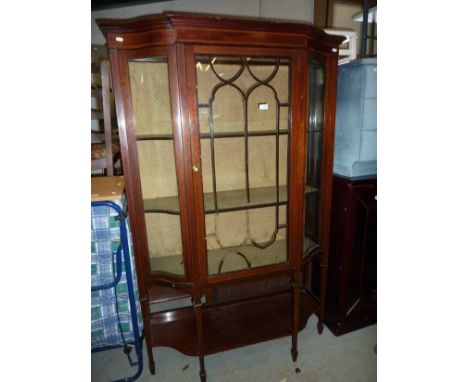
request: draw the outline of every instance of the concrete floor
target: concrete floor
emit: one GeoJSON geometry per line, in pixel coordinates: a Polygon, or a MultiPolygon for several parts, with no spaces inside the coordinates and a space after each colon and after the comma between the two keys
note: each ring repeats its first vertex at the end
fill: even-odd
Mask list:
{"type": "MultiPolygon", "coordinates": [[[[374,351],[377,339],[377,326],[374,325],[336,338],[325,326],[322,336],[318,334],[316,328],[317,318],[313,315],[309,320],[307,327],[299,333],[299,356],[296,363],[292,362],[290,352],[291,338],[287,337],[233,350],[212,355],[205,357],[207,380],[213,382],[255,381],[282,382],[304,381],[311,382],[372,382],[377,380],[377,357],[374,351]],[[296,367],[301,372],[295,372],[296,367]]],[[[156,376],[151,376],[147,363],[146,348],[143,347],[145,356],[143,372],[137,382],[199,382],[198,358],[187,356],[171,348],[153,348],[156,365],[156,376]]],[[[133,375],[136,371],[136,367],[130,367],[122,348],[108,351],[92,354],[92,382],[105,382],[133,375]]]]}

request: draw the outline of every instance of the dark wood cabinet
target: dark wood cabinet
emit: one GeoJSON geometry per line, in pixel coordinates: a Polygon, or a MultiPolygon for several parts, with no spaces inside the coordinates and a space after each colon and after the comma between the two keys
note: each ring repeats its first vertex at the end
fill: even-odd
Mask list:
{"type": "Polygon", "coordinates": [[[314,312],[319,316],[318,331],[322,332],[329,234],[338,47],[343,37],[329,35],[312,25],[182,14],[163,14],[126,20],[96,20],[106,37],[112,69],[129,211],[136,256],[137,270],[150,370],[156,373],[152,347],[170,346],[186,354],[199,356],[201,380],[207,379],[203,360],[205,355],[291,334],[293,361],[297,358],[297,335],[314,312]],[[312,257],[321,264],[320,287],[316,295],[308,287],[312,257]]]}
{"type": "Polygon", "coordinates": [[[337,336],[375,323],[377,318],[377,181],[376,177],[347,178],[334,175],[333,180],[333,193],[331,227],[329,255],[329,265],[325,320],[325,324],[337,336]]]}

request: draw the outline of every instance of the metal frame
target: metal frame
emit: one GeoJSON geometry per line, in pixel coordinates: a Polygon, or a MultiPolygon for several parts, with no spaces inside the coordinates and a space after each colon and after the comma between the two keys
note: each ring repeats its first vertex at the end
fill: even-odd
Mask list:
{"type": "MultiPolygon", "coordinates": [[[[143,368],[142,339],[139,334],[139,329],[137,317],[137,312],[135,296],[135,291],[133,287],[132,270],[130,255],[128,248],[128,240],[126,223],[125,219],[126,215],[122,209],[115,203],[110,201],[97,201],[95,202],[91,202],[91,208],[96,207],[106,206],[114,209],[119,214],[114,219],[119,220],[120,236],[121,241],[116,253],[117,265],[117,273],[112,283],[91,287],[91,291],[96,291],[106,289],[115,288],[122,276],[122,252],[126,271],[126,278],[133,330],[135,350],[137,355],[138,361],[137,360],[138,368],[136,374],[130,377],[117,380],[119,382],[131,382],[136,380],[141,375],[143,368]]],[[[126,347],[123,345],[118,345],[114,346],[108,346],[92,350],[92,352],[104,351],[121,347],[126,347]]]]}

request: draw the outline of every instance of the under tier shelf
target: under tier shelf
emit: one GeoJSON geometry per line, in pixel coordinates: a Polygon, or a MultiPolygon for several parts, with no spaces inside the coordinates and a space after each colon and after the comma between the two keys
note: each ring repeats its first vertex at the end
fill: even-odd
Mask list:
{"type": "MultiPolygon", "coordinates": [[[[250,188],[250,201],[247,200],[247,193],[245,189],[238,190],[220,191],[216,193],[218,208],[215,208],[214,197],[214,193],[204,193],[204,201],[205,213],[209,214],[211,213],[232,211],[266,207],[277,205],[276,187],[263,187],[259,188],[250,188]]],[[[169,197],[146,199],[144,201],[144,212],[155,212],[173,214],[180,214],[179,201],[177,196],[169,196],[169,197]]],[[[287,204],[288,196],[287,185],[279,186],[279,205],[287,204]]],[[[311,193],[318,192],[318,189],[310,186],[306,186],[306,193],[311,193]]]]}
{"type": "MultiPolygon", "coordinates": [[[[207,306],[202,305],[203,327],[205,350],[207,355],[264,341],[291,335],[292,311],[292,299],[290,290],[286,292],[242,301],[236,303],[207,306]]],[[[166,346],[174,348],[187,355],[192,356],[198,355],[198,346],[196,326],[193,306],[164,313],[152,314],[152,338],[153,346],[166,346]]],[[[299,330],[305,329],[309,316],[319,311],[319,306],[313,298],[302,291],[300,297],[299,330]]]]}

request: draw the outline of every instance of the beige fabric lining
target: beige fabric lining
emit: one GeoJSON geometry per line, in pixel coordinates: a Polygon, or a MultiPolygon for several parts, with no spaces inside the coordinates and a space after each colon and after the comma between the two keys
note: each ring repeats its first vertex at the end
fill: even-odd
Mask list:
{"type": "MultiPolygon", "coordinates": [[[[213,126],[214,132],[221,132],[244,131],[243,98],[239,91],[232,86],[226,85],[217,90],[213,103],[213,126]]],[[[248,102],[249,131],[275,130],[276,103],[273,91],[265,85],[261,85],[253,90],[249,97],[248,102]],[[258,110],[258,103],[268,103],[268,110],[258,110]]],[[[209,102],[212,90],[219,82],[211,70],[205,71],[206,66],[202,65],[202,71],[197,66],[197,88],[198,102],[201,104],[209,102]]],[[[289,68],[281,65],[275,77],[269,84],[276,90],[279,103],[286,103],[288,99],[289,68]]],[[[245,93],[256,82],[245,68],[243,74],[233,83],[245,93]]],[[[209,133],[208,109],[199,107],[200,133],[209,133]]],[[[288,108],[283,106],[280,115],[280,128],[286,129],[288,120],[288,108]]],[[[272,72],[271,68],[265,68],[258,66],[255,69],[262,79],[266,77],[272,72]]],[[[220,65],[219,73],[226,72],[227,65],[220,65]]]]}
{"type": "MultiPolygon", "coordinates": [[[[239,251],[244,254],[251,264],[251,268],[268,265],[281,263],[287,261],[287,253],[286,240],[278,240],[264,251],[252,246],[237,246],[233,248],[229,248],[214,250],[208,250],[208,270],[209,274],[217,274],[220,262],[223,259],[222,273],[230,272],[240,270],[248,269],[248,265],[244,259],[235,253],[239,251]]],[[[151,258],[151,269],[162,271],[174,274],[183,274],[184,270],[184,266],[182,262],[182,256],[178,257],[174,256],[151,258]]]]}
{"type": "Polygon", "coordinates": [[[137,142],[137,149],[142,191],[144,199],[170,196],[174,196],[178,195],[174,149],[172,140],[146,140],[137,142]]]}
{"type": "MultiPolygon", "coordinates": [[[[269,241],[275,229],[275,206],[248,210],[211,214],[205,216],[209,270],[210,274],[217,273],[220,258],[224,257],[223,272],[246,268],[246,263],[239,255],[230,255],[240,249],[252,263],[252,267],[286,261],[286,229],[280,229],[274,244],[264,250],[251,246],[252,240],[259,243],[269,241]]],[[[172,128],[167,63],[130,62],[129,66],[131,89],[135,114],[136,135],[159,134],[172,134],[172,128]]],[[[147,199],[178,196],[173,141],[169,140],[137,141],[137,147],[143,198],[147,199]]],[[[161,270],[177,274],[183,274],[180,216],[161,213],[146,213],[145,217],[152,270],[161,270]]],[[[241,190],[245,188],[244,138],[224,138],[215,140],[216,175],[217,191],[241,190]]],[[[275,187],[275,137],[271,136],[249,137],[249,160],[250,188],[275,187]]],[[[215,132],[244,131],[243,100],[238,91],[229,85],[218,90],[213,106],[213,126],[215,132]]],[[[266,86],[260,86],[251,93],[248,104],[249,131],[274,130],[276,126],[276,103],[273,92],[266,86]],[[258,107],[259,103],[268,103],[268,110],[260,111],[258,107]]],[[[219,81],[210,70],[206,71],[206,64],[202,64],[202,71],[197,67],[197,91],[199,103],[208,103],[212,89],[219,81]]],[[[201,139],[203,187],[205,193],[213,192],[210,139],[201,139]]],[[[280,66],[277,76],[271,83],[277,91],[280,102],[288,102],[289,71],[287,66],[280,66]]],[[[279,184],[285,187],[287,179],[287,135],[280,137],[280,151],[279,184]]],[[[256,82],[246,69],[236,83],[244,92],[256,82]]],[[[200,133],[209,133],[209,117],[207,108],[199,108],[200,133]]],[[[288,129],[289,108],[283,106],[280,110],[280,129],[288,129]]],[[[231,77],[238,69],[233,65],[215,65],[219,73],[231,77]]],[[[255,73],[261,78],[266,78],[274,68],[255,66],[255,73]]],[[[279,206],[280,224],[286,223],[286,206],[279,206]]]]}
{"type": "Polygon", "coordinates": [[[164,62],[129,62],[129,71],[131,91],[135,120],[136,135],[161,134],[172,134],[172,120],[169,88],[168,65],[164,62]]]}
{"type": "MultiPolygon", "coordinates": [[[[182,261],[182,244],[180,222],[180,216],[161,213],[145,213],[146,228],[148,241],[149,254],[150,258],[167,257],[180,257],[180,261],[182,261]]],[[[151,269],[154,270],[163,270],[161,269],[151,269]]]]}

